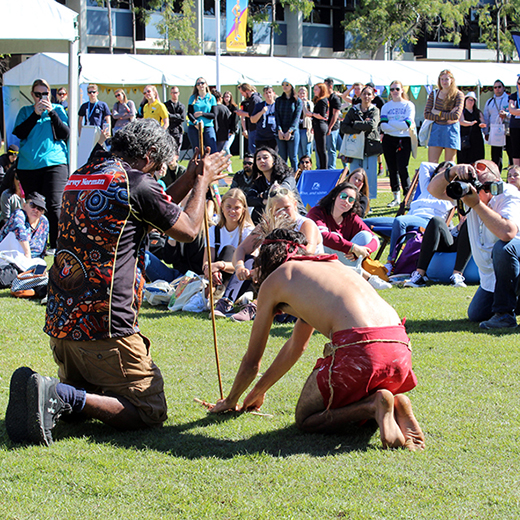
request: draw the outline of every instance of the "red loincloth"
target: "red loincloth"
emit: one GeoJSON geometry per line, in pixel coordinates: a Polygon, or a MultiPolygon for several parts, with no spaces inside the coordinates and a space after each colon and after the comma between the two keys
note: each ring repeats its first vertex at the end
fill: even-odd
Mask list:
{"type": "Polygon", "coordinates": [[[403,324],[399,326],[354,328],[333,333],[332,343],[325,345],[324,358],[318,359],[314,369],[318,369],[317,382],[326,407],[334,409],[343,407],[358,401],[380,389],[386,389],[395,394],[406,392],[414,388],[418,383],[412,368],[410,342],[403,324]]]}

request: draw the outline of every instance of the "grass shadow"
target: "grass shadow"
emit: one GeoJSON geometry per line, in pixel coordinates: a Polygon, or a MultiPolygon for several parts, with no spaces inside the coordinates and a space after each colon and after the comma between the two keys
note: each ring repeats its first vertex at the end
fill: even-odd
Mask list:
{"type": "Polygon", "coordinates": [[[518,333],[518,328],[487,330],[479,328],[479,323],[471,322],[467,319],[446,320],[434,319],[417,320],[411,319],[406,320],[406,328],[408,333],[422,333],[457,332],[465,332],[482,334],[501,335],[505,334],[518,333]]]}

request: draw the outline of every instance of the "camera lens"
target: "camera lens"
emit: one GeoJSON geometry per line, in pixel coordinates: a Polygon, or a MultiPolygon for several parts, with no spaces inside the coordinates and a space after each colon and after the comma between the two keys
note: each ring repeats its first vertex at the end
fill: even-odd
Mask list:
{"type": "Polygon", "coordinates": [[[451,198],[457,200],[467,195],[471,191],[469,183],[458,181],[452,181],[446,188],[446,194],[451,198]]]}

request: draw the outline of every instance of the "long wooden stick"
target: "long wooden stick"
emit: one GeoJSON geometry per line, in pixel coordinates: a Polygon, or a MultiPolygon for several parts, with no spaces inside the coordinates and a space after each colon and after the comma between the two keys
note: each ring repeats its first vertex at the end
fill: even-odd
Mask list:
{"type": "MultiPolygon", "coordinates": [[[[224,399],[222,382],[218,349],[217,342],[216,322],[214,310],[213,285],[212,278],[212,266],[210,245],[209,238],[209,227],[206,201],[204,201],[204,220],[208,266],[210,312],[212,323],[214,347],[220,394],[221,399],[224,399]]],[[[205,152],[203,138],[203,128],[204,130],[203,122],[198,123],[200,154],[202,159],[205,152]]]]}

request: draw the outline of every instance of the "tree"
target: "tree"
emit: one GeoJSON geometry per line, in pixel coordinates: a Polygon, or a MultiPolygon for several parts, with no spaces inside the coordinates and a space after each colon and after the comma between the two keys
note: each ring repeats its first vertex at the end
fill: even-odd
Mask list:
{"type": "Polygon", "coordinates": [[[200,46],[198,41],[195,27],[196,19],[194,0],[182,0],[179,12],[176,12],[174,0],[166,0],[162,12],[162,20],[155,24],[159,33],[165,38],[158,45],[164,49],[167,54],[176,54],[175,43],[177,43],[182,54],[200,54],[200,46]]]}
{"type": "Polygon", "coordinates": [[[520,0],[495,0],[493,4],[487,4],[483,6],[479,12],[479,24],[481,31],[481,42],[486,43],[488,47],[498,49],[497,54],[497,61],[499,61],[502,53],[504,61],[512,61],[516,50],[510,31],[516,29],[520,29],[520,0]]]}
{"type": "Polygon", "coordinates": [[[351,33],[353,38],[351,51],[346,51],[356,56],[361,52],[368,52],[373,59],[377,52],[382,46],[387,45],[391,51],[402,50],[404,43],[415,43],[419,32],[423,29],[437,32],[441,40],[459,43],[461,36],[460,32],[471,9],[477,5],[480,0],[360,0],[354,11],[346,13],[344,25],[345,31],[351,33]]]}
{"type": "Polygon", "coordinates": [[[110,0],[104,1],[106,0],[97,0],[97,4],[102,8],[105,4],[107,8],[108,24],[109,49],[110,54],[113,54],[113,50],[114,46],[113,41],[113,36],[112,13],[112,8],[110,0]]]}

